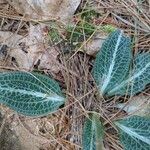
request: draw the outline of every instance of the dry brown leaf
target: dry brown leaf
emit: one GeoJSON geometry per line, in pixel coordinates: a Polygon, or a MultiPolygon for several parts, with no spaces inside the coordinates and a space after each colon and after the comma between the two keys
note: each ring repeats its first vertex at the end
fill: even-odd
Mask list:
{"type": "Polygon", "coordinates": [[[107,37],[106,33],[100,33],[95,36],[95,37],[88,41],[88,42],[84,48],[87,54],[93,56],[95,56],[102,46],[103,43],[107,37]]]}
{"type": "Polygon", "coordinates": [[[58,73],[60,69],[60,66],[58,61],[57,60],[58,54],[59,54],[57,50],[55,49],[57,48],[51,47],[48,49],[47,49],[41,57],[40,59],[40,63],[38,67],[38,68],[44,70],[42,69],[46,70],[45,69],[51,70],[51,72],[58,73]]]}
{"type": "Polygon", "coordinates": [[[148,96],[136,96],[131,99],[130,100],[127,104],[121,103],[123,104],[118,104],[117,107],[122,109],[128,113],[130,115],[136,115],[145,116],[150,115],[150,97],[148,96]]]}
{"type": "Polygon", "coordinates": [[[8,68],[9,68],[13,67],[11,62],[11,58],[6,56],[8,56],[9,47],[10,48],[11,48],[15,46],[19,41],[22,37],[21,35],[14,34],[10,32],[0,31],[0,71],[6,71],[5,67],[8,68]]]}
{"type": "Polygon", "coordinates": [[[44,25],[38,25],[36,26],[30,25],[29,32],[27,36],[25,37],[9,32],[0,32],[0,43],[4,45],[7,45],[10,49],[8,53],[8,55],[9,55],[14,58],[17,64],[17,65],[20,69],[31,70],[35,67],[34,66],[38,64],[38,68],[40,69],[44,69],[49,70],[53,73],[58,73],[60,69],[59,67],[59,63],[57,59],[58,55],[59,54],[57,49],[48,45],[47,37],[48,31],[45,29],[48,28],[44,25]]]}
{"type": "MultiPolygon", "coordinates": [[[[11,125],[12,130],[14,131],[18,138],[20,142],[22,150],[30,150],[28,149],[35,150],[39,150],[40,147],[43,141],[41,139],[30,133],[31,132],[22,125],[24,124],[20,124],[22,123],[17,121],[19,120],[15,120],[11,125]]],[[[29,120],[28,123],[30,123],[30,127],[33,127],[31,128],[35,130],[37,129],[37,125],[36,122],[32,121],[34,120],[29,120]]]]}
{"type": "Polygon", "coordinates": [[[5,0],[0,0],[0,4],[2,4],[6,2],[5,0]]]}
{"type": "Polygon", "coordinates": [[[10,56],[15,58],[16,61],[20,69],[21,68],[27,70],[32,70],[34,66],[40,59],[41,56],[44,52],[45,48],[44,41],[45,38],[43,28],[44,30],[44,26],[42,25],[35,26],[31,25],[30,24],[29,32],[27,36],[19,40],[19,45],[18,43],[17,48],[12,49],[10,53],[10,56]]]}
{"type": "Polygon", "coordinates": [[[59,19],[64,22],[65,22],[72,17],[74,13],[79,5],[81,1],[82,0],[35,0],[11,0],[13,1],[7,0],[9,4],[13,6],[16,10],[18,13],[22,14],[27,17],[31,19],[40,20],[45,21],[43,20],[59,19]]]}
{"type": "Polygon", "coordinates": [[[23,36],[16,34],[15,34],[11,32],[4,31],[0,31],[0,44],[5,45],[9,46],[7,47],[12,47],[16,46],[19,42],[19,40],[23,38],[23,36]]]}

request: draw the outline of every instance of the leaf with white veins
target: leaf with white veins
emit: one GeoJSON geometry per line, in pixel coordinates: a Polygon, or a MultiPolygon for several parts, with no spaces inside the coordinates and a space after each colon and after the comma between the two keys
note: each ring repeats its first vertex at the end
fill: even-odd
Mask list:
{"type": "Polygon", "coordinates": [[[141,53],[136,55],[133,67],[133,70],[131,74],[128,79],[125,80],[113,89],[108,92],[109,95],[119,94],[120,95],[128,94],[129,95],[134,95],[139,92],[140,92],[145,89],[146,85],[150,83],[150,53],[141,53]]]}
{"type": "Polygon", "coordinates": [[[124,150],[150,150],[150,118],[146,118],[137,116],[133,116],[131,117],[114,122],[119,129],[120,140],[124,148],[124,150]]]}
{"type": "Polygon", "coordinates": [[[87,122],[85,122],[83,131],[82,140],[83,146],[83,150],[102,150],[103,148],[103,142],[104,130],[102,125],[100,121],[98,116],[96,114],[92,114],[89,119],[88,117],[86,121],[87,122]]]}
{"type": "Polygon", "coordinates": [[[15,72],[8,72],[4,73],[0,73],[0,102],[8,106],[19,113],[30,116],[42,116],[57,110],[65,101],[65,99],[63,95],[57,82],[54,80],[44,75],[35,73],[15,72]]]}
{"type": "Polygon", "coordinates": [[[129,72],[129,68],[131,61],[132,53],[131,55],[130,42],[130,38],[124,36],[122,31],[118,30],[117,30],[111,34],[110,35],[104,42],[100,51],[97,55],[94,66],[93,71],[92,69],[93,76],[97,84],[101,94],[104,95],[104,94],[108,95],[108,92],[113,89],[117,86],[124,80],[125,80],[129,72]]]}

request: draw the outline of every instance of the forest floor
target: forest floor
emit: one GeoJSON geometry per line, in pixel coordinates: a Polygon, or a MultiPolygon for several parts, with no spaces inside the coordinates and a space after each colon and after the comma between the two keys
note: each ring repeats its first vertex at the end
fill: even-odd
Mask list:
{"type": "MultiPolygon", "coordinates": [[[[96,98],[94,85],[91,71],[96,54],[100,49],[103,42],[111,32],[117,29],[123,30],[125,34],[131,37],[133,52],[135,54],[140,51],[150,51],[150,0],[143,0],[86,0],[84,1],[76,0],[76,3],[80,3],[74,8],[70,8],[75,12],[70,12],[70,10],[65,8],[67,2],[62,1],[60,6],[60,0],[56,0],[54,9],[60,12],[57,17],[52,17],[47,20],[39,19],[33,17],[33,12],[22,7],[28,7],[24,4],[16,5],[8,1],[0,0],[0,72],[17,70],[24,71],[34,71],[43,73],[53,78],[58,81],[63,91],[67,96],[67,101],[63,108],[52,114],[42,117],[33,118],[20,115],[4,105],[0,105],[0,150],[80,150],[82,147],[82,131],[85,118],[89,110],[96,111],[102,119],[106,128],[105,133],[104,145],[106,150],[123,150],[118,138],[117,132],[112,123],[115,120],[125,115],[124,113],[117,109],[111,109],[117,100],[117,98],[105,99],[100,100],[96,98]],[[19,39],[24,39],[19,43],[19,47],[16,48],[17,40],[19,39]],[[30,12],[26,17],[26,11],[30,12]],[[68,16],[71,21],[68,21],[68,16]]],[[[124,101],[126,101],[126,97],[119,97],[124,101]]],[[[55,14],[50,12],[52,16],[55,14]]]]}

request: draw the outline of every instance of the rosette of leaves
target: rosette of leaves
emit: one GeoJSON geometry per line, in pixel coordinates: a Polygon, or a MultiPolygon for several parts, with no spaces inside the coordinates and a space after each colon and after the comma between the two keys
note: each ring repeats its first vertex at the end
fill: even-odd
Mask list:
{"type": "Polygon", "coordinates": [[[145,89],[146,85],[150,84],[150,53],[138,53],[133,59],[131,48],[131,42],[130,38],[125,36],[122,31],[118,30],[117,30],[110,34],[110,35],[103,44],[101,49],[97,55],[96,58],[92,72],[100,93],[103,95],[111,96],[116,95],[134,95],[141,91],[145,89]]]}
{"type": "Polygon", "coordinates": [[[0,73],[0,103],[1,103],[8,106],[19,113],[29,116],[42,116],[48,114],[57,110],[60,106],[64,104],[65,100],[65,97],[64,97],[58,84],[56,81],[44,75],[36,73],[16,72],[8,72],[4,73],[0,73]]]}
{"type": "MultiPolygon", "coordinates": [[[[126,94],[132,96],[144,90],[146,86],[150,83],[150,53],[137,53],[133,59],[131,48],[131,43],[130,38],[125,36],[121,30],[117,30],[110,34],[110,35],[103,44],[101,49],[97,55],[92,72],[94,78],[98,88],[99,93],[103,96],[125,95],[126,94]]],[[[137,116],[128,117],[114,122],[118,129],[119,133],[120,140],[122,144],[124,150],[150,150],[150,120],[149,116],[143,117],[137,116]]],[[[84,145],[88,145],[89,149],[93,150],[97,150],[99,149],[94,145],[98,138],[97,137],[101,137],[101,142],[103,139],[103,135],[104,131],[99,132],[97,136],[92,135],[96,135],[93,129],[94,125],[100,124],[100,120],[91,119],[85,123],[85,127],[83,131],[84,132],[83,137],[83,144],[83,149],[86,150],[86,146],[84,145]],[[92,122],[95,124],[92,126],[92,122]]],[[[105,130],[100,126],[96,126],[96,131],[105,130]]],[[[102,147],[98,148],[102,149],[102,147]]]]}

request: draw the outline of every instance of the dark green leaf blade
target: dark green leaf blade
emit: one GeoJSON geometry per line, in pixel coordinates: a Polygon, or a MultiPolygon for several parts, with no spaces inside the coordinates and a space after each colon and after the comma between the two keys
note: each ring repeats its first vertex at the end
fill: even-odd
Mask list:
{"type": "Polygon", "coordinates": [[[101,94],[104,95],[104,94],[108,95],[108,92],[121,83],[127,76],[129,72],[129,68],[131,61],[132,55],[131,51],[130,46],[131,45],[130,38],[124,36],[122,31],[118,30],[117,30],[110,34],[110,35],[103,44],[101,49],[99,53],[97,54],[93,69],[92,71],[93,75],[94,78],[97,84],[101,94]]]}
{"type": "Polygon", "coordinates": [[[63,95],[57,82],[52,79],[48,78],[47,76],[35,73],[17,72],[8,72],[4,73],[0,73],[0,102],[8,106],[19,113],[29,116],[42,116],[57,110],[63,103],[64,105],[65,99],[63,95]]]}
{"type": "Polygon", "coordinates": [[[102,125],[100,121],[98,116],[95,114],[94,114],[89,117],[91,118],[87,118],[86,122],[85,122],[83,131],[82,140],[83,146],[83,150],[102,150],[103,148],[103,140],[104,130],[102,125]]]}
{"type": "Polygon", "coordinates": [[[120,120],[116,122],[115,123],[119,129],[120,140],[124,148],[124,150],[150,150],[150,118],[146,118],[137,116],[133,116],[122,120],[120,120]]]}
{"type": "Polygon", "coordinates": [[[115,95],[113,94],[119,95],[123,95],[127,94],[130,95],[134,95],[139,92],[140,92],[145,89],[146,85],[150,83],[150,53],[140,53],[142,54],[137,54],[135,58],[132,72],[128,79],[124,80],[121,84],[117,86],[109,92],[109,95],[115,95]]]}

